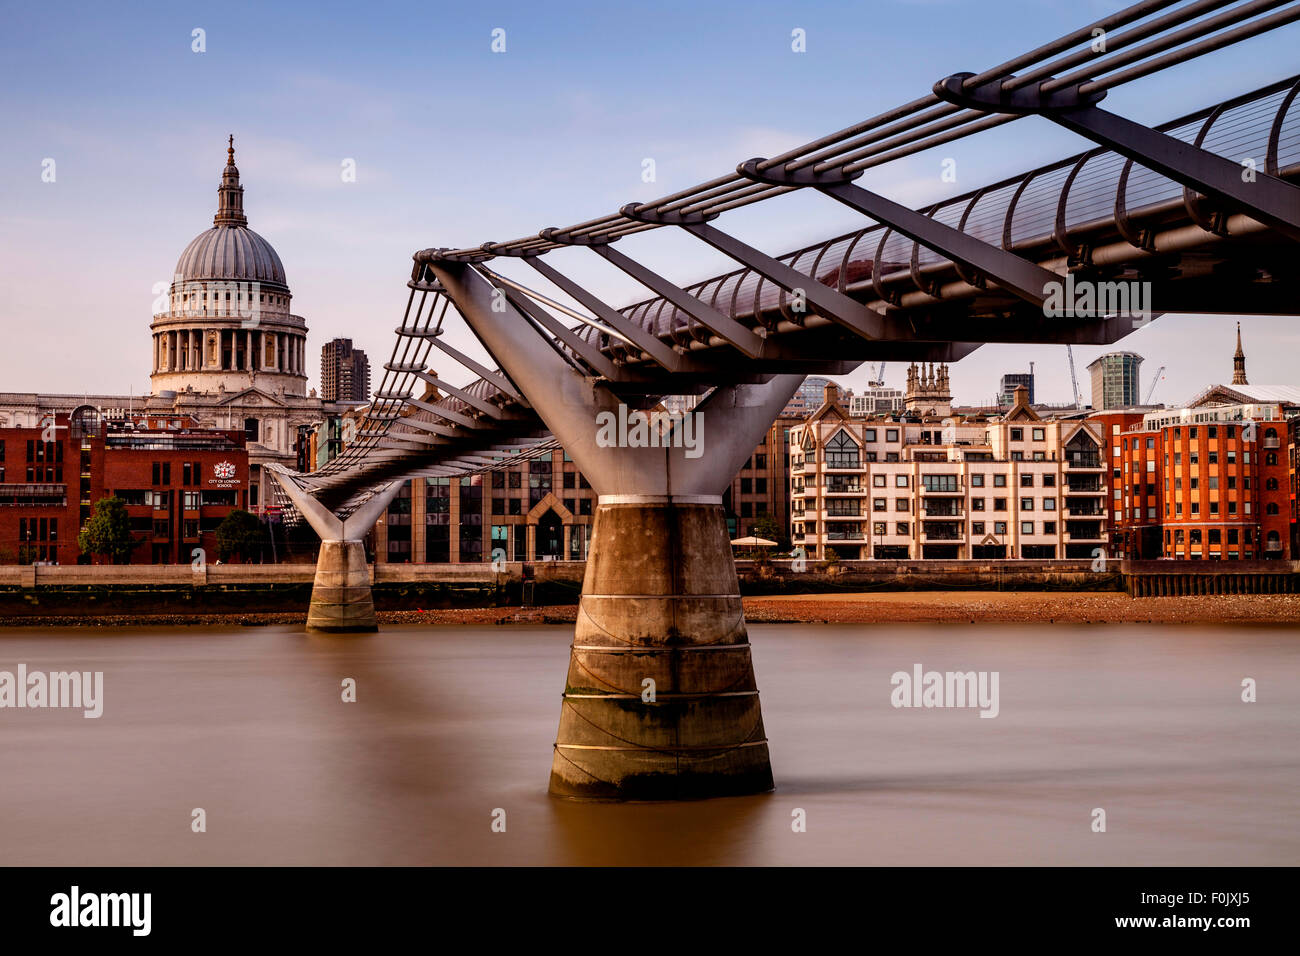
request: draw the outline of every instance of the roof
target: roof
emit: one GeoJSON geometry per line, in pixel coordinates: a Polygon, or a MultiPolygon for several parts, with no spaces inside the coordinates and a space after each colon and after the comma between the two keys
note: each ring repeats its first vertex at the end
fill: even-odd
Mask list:
{"type": "Polygon", "coordinates": [[[1241,404],[1276,403],[1300,406],[1300,387],[1287,385],[1234,385],[1216,384],[1198,393],[1185,407],[1196,407],[1208,404],[1241,404]]]}

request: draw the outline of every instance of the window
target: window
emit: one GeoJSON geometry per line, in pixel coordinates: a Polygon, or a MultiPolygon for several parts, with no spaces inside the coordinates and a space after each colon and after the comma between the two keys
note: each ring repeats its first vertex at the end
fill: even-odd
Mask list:
{"type": "Polygon", "coordinates": [[[996,535],[1005,535],[1007,532],[1007,523],[1004,521],[995,521],[993,527],[993,533],[996,535]]]}
{"type": "Polygon", "coordinates": [[[910,526],[908,522],[896,522],[896,534],[903,536],[906,536],[910,534],[910,526]]]}
{"type": "Polygon", "coordinates": [[[842,430],[834,435],[826,445],[825,462],[827,468],[857,468],[860,464],[859,446],[842,430]]]}
{"type": "Polygon", "coordinates": [[[1034,499],[1029,497],[1022,497],[1020,500],[1020,510],[1025,511],[1034,510],[1034,499]]]}
{"type": "Polygon", "coordinates": [[[971,529],[973,535],[981,535],[985,533],[985,523],[981,521],[979,522],[972,522],[971,529]]]}
{"type": "Polygon", "coordinates": [[[246,418],[244,422],[245,441],[258,441],[260,433],[258,418],[246,418]]]}
{"type": "Polygon", "coordinates": [[[1056,476],[1053,474],[1042,474],[1042,483],[1043,487],[1056,487],[1056,476]]]}
{"type": "Polygon", "coordinates": [[[1033,428],[1031,433],[1033,442],[1041,442],[1045,440],[1045,429],[1040,427],[1033,428]]]}
{"type": "Polygon", "coordinates": [[[904,488],[908,487],[908,476],[904,474],[895,475],[895,487],[904,488]]]}
{"type": "Polygon", "coordinates": [[[958,492],[957,475],[940,475],[930,474],[921,476],[922,483],[925,490],[931,492],[958,492]]]}
{"type": "Polygon", "coordinates": [[[1043,524],[1043,534],[1053,534],[1057,533],[1057,523],[1054,521],[1045,521],[1043,524]]]}
{"type": "Polygon", "coordinates": [[[1052,511],[1056,510],[1057,502],[1055,498],[1049,498],[1044,498],[1042,504],[1044,511],[1052,511]]]}
{"type": "Polygon", "coordinates": [[[886,429],[886,442],[893,443],[897,443],[899,440],[899,430],[895,428],[886,429]]]}
{"type": "Polygon", "coordinates": [[[886,511],[886,498],[873,498],[873,511],[880,512],[886,511]]]}
{"type": "Polygon", "coordinates": [[[971,474],[970,479],[972,487],[985,487],[985,476],[982,474],[971,474]]]}
{"type": "Polygon", "coordinates": [[[971,499],[971,509],[974,511],[984,511],[985,509],[986,499],[982,497],[971,499]]]}
{"type": "Polygon", "coordinates": [[[873,443],[877,441],[877,430],[873,428],[864,429],[864,439],[866,442],[873,443]]]}
{"type": "Polygon", "coordinates": [[[993,484],[994,487],[1006,487],[1007,483],[1007,476],[1004,474],[995,474],[993,484]]]}
{"type": "Polygon", "coordinates": [[[1020,487],[1024,488],[1028,487],[1030,488],[1034,487],[1034,474],[1022,474],[1020,477],[1020,487]]]}
{"type": "Polygon", "coordinates": [[[886,487],[886,475],[882,474],[873,474],[872,479],[872,487],[886,487]]]}
{"type": "Polygon", "coordinates": [[[1031,521],[1022,521],[1020,526],[1021,534],[1032,535],[1034,532],[1034,523],[1031,521]]]}
{"type": "Polygon", "coordinates": [[[899,512],[909,512],[910,508],[910,503],[908,498],[895,498],[895,510],[899,512]]]}
{"type": "Polygon", "coordinates": [[[1003,498],[994,498],[993,511],[1007,511],[1007,500],[1004,496],[1003,498]]]}
{"type": "Polygon", "coordinates": [[[1010,429],[1010,441],[1015,442],[1023,441],[1023,428],[1015,427],[1010,429]]]}
{"type": "Polygon", "coordinates": [[[873,534],[881,536],[887,534],[887,522],[873,522],[873,534]]]}

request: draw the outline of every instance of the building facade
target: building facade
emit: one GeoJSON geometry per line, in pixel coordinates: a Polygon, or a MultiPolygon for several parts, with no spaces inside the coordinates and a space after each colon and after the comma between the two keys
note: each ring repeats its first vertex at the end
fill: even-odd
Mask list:
{"type": "Polygon", "coordinates": [[[59,415],[43,428],[0,428],[0,563],[86,564],[105,560],[81,553],[77,540],[97,501],[114,495],[124,501],[136,544],[129,563],[190,563],[196,547],[216,559],[216,527],[235,508],[248,506],[248,459],[242,431],[206,431],[191,419],[149,417],[120,420],[104,420],[95,407],[85,405],[69,416],[59,415]]]}
{"type": "Polygon", "coordinates": [[[792,538],[812,558],[825,559],[830,551],[845,559],[902,559],[1091,558],[1107,544],[1100,428],[1080,419],[1044,420],[1029,407],[1025,387],[1015,390],[1016,404],[1003,417],[975,420],[952,417],[945,369],[914,369],[909,372],[909,400],[936,413],[886,418],[852,416],[841,404],[834,386],[827,388],[823,406],[803,424],[790,430],[792,538]]]}
{"type": "Polygon", "coordinates": [[[1095,417],[1109,434],[1112,538],[1110,553],[1135,559],[1226,560],[1293,559],[1295,510],[1291,444],[1293,429],[1279,404],[1240,405],[1207,405],[1145,413],[1114,413],[1095,417]]]}
{"type": "Polygon", "coordinates": [[[1102,355],[1087,366],[1091,379],[1091,404],[1094,411],[1135,407],[1141,403],[1139,370],[1143,357],[1133,352],[1121,351],[1102,355]]]}
{"type": "Polygon", "coordinates": [[[321,360],[321,394],[323,402],[368,402],[370,398],[370,366],[365,351],[354,348],[351,338],[336,338],[327,343],[322,349],[321,360]]]}

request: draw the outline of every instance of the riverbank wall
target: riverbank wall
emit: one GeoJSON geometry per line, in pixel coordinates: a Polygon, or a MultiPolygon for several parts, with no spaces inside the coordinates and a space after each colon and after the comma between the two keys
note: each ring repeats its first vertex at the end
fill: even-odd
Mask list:
{"type": "MultiPolygon", "coordinates": [[[[858,593],[877,591],[943,591],[1110,592],[1145,597],[1211,594],[1294,593],[1300,590],[1300,562],[1179,562],[1005,561],[854,561],[796,564],[788,559],[768,562],[736,561],[743,595],[858,593]]],[[[198,570],[186,565],[128,566],[0,566],[0,617],[8,619],[143,614],[307,612],[315,567],[305,564],[275,565],[209,565],[198,570]]],[[[381,564],[368,567],[377,611],[398,611],[480,607],[527,607],[577,604],[586,562],[542,562],[531,564],[510,563],[495,571],[492,565],[381,564]]]]}

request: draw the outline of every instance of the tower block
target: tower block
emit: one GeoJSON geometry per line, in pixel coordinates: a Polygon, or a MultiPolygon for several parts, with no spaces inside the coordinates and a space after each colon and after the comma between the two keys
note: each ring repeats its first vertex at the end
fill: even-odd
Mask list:
{"type": "Polygon", "coordinates": [[[609,386],[574,369],[511,304],[504,311],[489,281],[469,266],[435,259],[430,268],[479,339],[522,392],[598,493],[596,514],[562,702],[549,786],[555,796],[603,799],[684,799],[766,792],[774,786],[738,583],[722,505],[722,492],[804,378],[800,375],[775,375],[765,383],[717,387],[692,413],[694,447],[621,447],[601,438],[600,422],[630,415],[609,386]]]}

